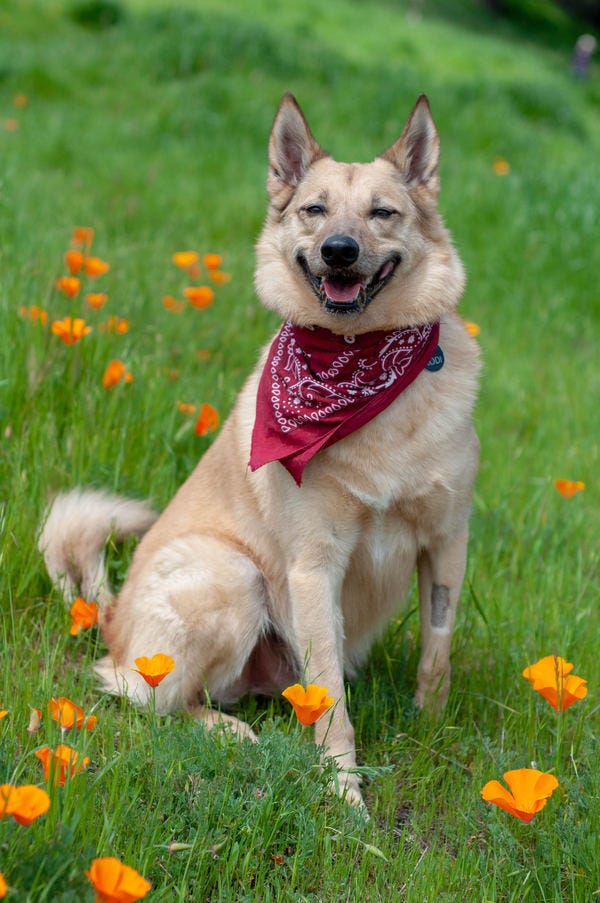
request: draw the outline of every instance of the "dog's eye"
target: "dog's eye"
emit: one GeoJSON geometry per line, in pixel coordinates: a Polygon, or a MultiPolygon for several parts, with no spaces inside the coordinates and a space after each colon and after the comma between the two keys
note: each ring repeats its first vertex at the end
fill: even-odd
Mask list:
{"type": "Polygon", "coordinates": [[[371,211],[371,217],[379,219],[388,219],[393,215],[395,211],[391,209],[387,208],[376,208],[371,211]]]}
{"type": "Polygon", "coordinates": [[[324,214],[325,210],[324,206],[316,204],[312,204],[305,207],[303,209],[306,214],[310,216],[316,216],[324,214]]]}

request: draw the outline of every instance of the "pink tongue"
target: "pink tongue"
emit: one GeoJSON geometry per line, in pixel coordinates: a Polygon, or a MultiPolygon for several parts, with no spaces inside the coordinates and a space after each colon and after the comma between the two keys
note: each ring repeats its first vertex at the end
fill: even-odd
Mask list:
{"type": "Polygon", "coordinates": [[[353,284],[333,282],[325,280],[322,286],[327,296],[331,301],[339,303],[345,303],[353,302],[357,297],[362,287],[362,283],[358,282],[353,284]]]}

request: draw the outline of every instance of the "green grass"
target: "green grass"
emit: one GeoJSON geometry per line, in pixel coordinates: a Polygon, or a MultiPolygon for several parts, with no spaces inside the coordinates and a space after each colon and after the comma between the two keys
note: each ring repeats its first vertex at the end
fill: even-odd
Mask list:
{"type": "MultiPolygon", "coordinates": [[[[76,24],[71,1],[7,0],[0,11],[0,409],[2,670],[0,688],[0,781],[41,782],[35,749],[60,742],[59,730],[45,718],[41,733],[28,735],[29,708],[64,694],[100,717],[95,731],[70,742],[91,758],[87,770],[53,795],[51,811],[28,828],[0,821],[0,868],[9,883],[9,900],[69,902],[94,898],[84,873],[95,856],[116,855],[152,881],[151,900],[363,901],[590,901],[600,889],[599,630],[599,308],[597,233],[600,81],[572,81],[568,65],[576,25],[547,17],[540,33],[523,21],[496,23],[475,4],[424,3],[420,19],[403,2],[203,2],[131,1],[113,28],[76,24]],[[46,576],[34,540],[46,500],[57,489],[85,483],[149,497],[162,507],[211,441],[197,436],[175,402],[212,403],[224,416],[277,320],[258,306],[252,287],[253,247],[265,209],[266,142],[277,102],[286,89],[296,93],[320,142],[342,159],[368,159],[396,138],[418,93],[428,93],[442,140],[442,210],[467,267],[469,282],[460,313],[480,324],[484,371],[476,417],[483,458],[474,501],[468,573],[454,642],[453,683],[448,708],[437,722],[416,714],[411,701],[418,657],[418,623],[414,594],[348,691],[371,818],[368,823],[329,794],[309,732],[297,726],[284,701],[246,700],[237,710],[261,735],[256,747],[210,733],[182,715],[159,719],[97,693],[91,665],[104,648],[94,632],[70,638],[68,615],[46,576]],[[73,348],[18,315],[20,306],[42,305],[53,319],[82,309],[52,289],[74,225],[95,227],[94,252],[112,265],[96,286],[110,294],[105,310],[87,315],[95,330],[73,348]],[[479,799],[484,782],[532,762],[556,773],[562,787],[530,825],[524,825],[479,799]],[[171,262],[173,251],[219,251],[232,278],[207,310],[169,314],[160,302],[164,294],[180,295],[184,282],[171,262]],[[558,749],[555,714],[521,677],[523,667],[556,651],[589,681],[589,696],[566,712],[558,749]],[[111,358],[122,358],[135,377],[132,385],[103,390],[101,376],[111,358]],[[558,497],[551,480],[562,476],[586,481],[585,491],[569,501],[558,497]],[[128,318],[132,328],[123,336],[99,332],[109,313],[128,318]],[[491,171],[497,155],[511,164],[507,177],[491,171]],[[28,97],[26,108],[12,106],[17,92],[28,97]]],[[[121,580],[131,548],[112,550],[112,572],[121,580]]]]}

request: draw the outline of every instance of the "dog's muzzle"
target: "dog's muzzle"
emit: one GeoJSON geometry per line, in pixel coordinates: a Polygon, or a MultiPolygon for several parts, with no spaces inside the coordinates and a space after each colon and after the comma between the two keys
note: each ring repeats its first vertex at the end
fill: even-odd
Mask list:
{"type": "Polygon", "coordinates": [[[321,258],[326,268],[323,274],[313,274],[305,257],[299,253],[297,260],[309,284],[323,307],[329,311],[344,314],[362,312],[390,279],[400,261],[400,255],[395,255],[386,261],[373,277],[367,277],[353,267],[360,255],[360,245],[349,235],[333,235],[324,240],[320,248],[321,258]]]}

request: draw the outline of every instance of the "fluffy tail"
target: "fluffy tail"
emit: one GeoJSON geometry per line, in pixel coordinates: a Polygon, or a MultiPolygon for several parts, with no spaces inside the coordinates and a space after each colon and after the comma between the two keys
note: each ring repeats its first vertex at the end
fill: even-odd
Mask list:
{"type": "Polygon", "coordinates": [[[60,588],[67,602],[72,602],[76,595],[80,594],[87,600],[94,600],[101,606],[110,603],[112,596],[108,582],[105,560],[105,547],[110,535],[120,540],[132,535],[142,536],[150,527],[158,516],[148,503],[114,495],[102,491],[77,489],[58,496],[49,507],[38,542],[38,548],[42,552],[48,572],[55,585],[60,588]]]}

